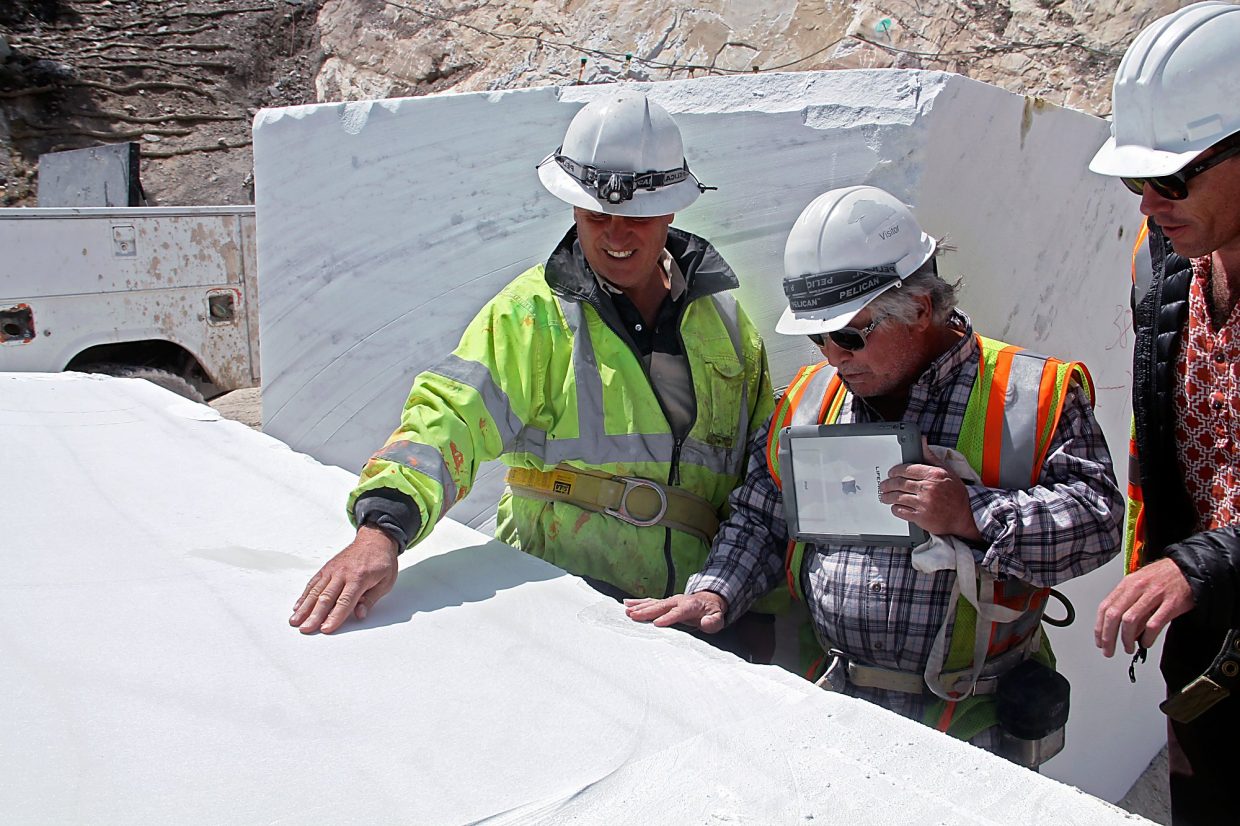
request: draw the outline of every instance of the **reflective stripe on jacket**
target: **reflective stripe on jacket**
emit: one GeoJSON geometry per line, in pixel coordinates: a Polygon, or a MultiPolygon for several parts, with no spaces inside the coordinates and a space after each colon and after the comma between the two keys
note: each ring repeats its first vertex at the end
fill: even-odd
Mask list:
{"type": "MultiPolygon", "coordinates": [[[[469,492],[480,464],[499,457],[510,466],[547,470],[560,463],[682,487],[711,502],[724,515],[727,497],[743,475],[749,431],[763,422],[773,406],[763,345],[756,329],[728,291],[738,285],[734,273],[705,240],[672,228],[666,245],[689,282],[678,326],[698,402],[695,420],[686,434],[674,435],[636,349],[586,266],[572,230],[547,261],[516,278],[476,315],[452,355],[416,378],[398,429],[365,468],[348,507],[365,491],[391,487],[412,498],[423,518],[414,542],[421,540],[450,507],[469,492]]],[[[599,580],[630,595],[660,597],[683,590],[687,576],[702,567],[709,547],[690,534],[662,527],[640,527],[569,504],[515,496],[507,490],[499,502],[496,537],[573,573],[599,580]]]]}
{"type": "MultiPolygon", "coordinates": [[[[1036,484],[1074,375],[1080,382],[1092,402],[1094,389],[1087,369],[1080,362],[1064,362],[979,336],[980,363],[956,446],[987,487],[1011,490],[1028,489],[1036,484]]],[[[777,406],[767,445],[767,466],[774,482],[779,485],[778,431],[787,426],[835,423],[849,393],[831,366],[824,362],[802,368],[777,406]]],[[[1014,623],[991,623],[987,659],[1024,644],[1034,644],[1049,589],[1038,589],[1012,579],[994,581],[994,603],[1022,612],[1014,623]]],[[[988,698],[973,698],[967,721],[955,714],[957,703],[932,704],[935,718],[926,721],[965,740],[994,724],[993,705],[988,698]]],[[[958,602],[945,670],[964,670],[972,665],[977,613],[965,599],[958,602]]],[[[790,541],[786,567],[788,588],[796,598],[803,600],[802,573],[807,545],[790,541]]]]}

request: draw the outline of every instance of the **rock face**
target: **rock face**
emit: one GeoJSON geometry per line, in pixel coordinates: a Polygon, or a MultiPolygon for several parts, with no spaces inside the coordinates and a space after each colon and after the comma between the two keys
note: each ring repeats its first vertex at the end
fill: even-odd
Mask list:
{"type": "Polygon", "coordinates": [[[142,179],[150,203],[168,205],[248,203],[251,199],[247,177],[251,169],[250,122],[258,108],[310,102],[320,61],[318,35],[314,25],[319,0],[183,0],[179,2],[115,2],[111,0],[44,0],[24,2],[0,1],[0,62],[0,206],[35,206],[35,168],[40,153],[125,141],[138,141],[143,152],[142,179]]]}
{"type": "Polygon", "coordinates": [[[116,0],[8,0],[0,4],[0,206],[35,205],[35,167],[39,153],[133,139],[144,145],[143,179],[150,201],[157,204],[225,204],[249,201],[250,119],[258,108],[306,103],[552,85],[674,79],[755,71],[888,67],[942,69],[1096,114],[1107,113],[1111,77],[1125,47],[1140,28],[1186,0],[923,0],[513,0],[504,3],[451,0],[433,4],[379,0],[179,0],[175,2],[120,2],[116,0]]]}
{"type": "Polygon", "coordinates": [[[944,69],[1096,114],[1109,110],[1110,78],[1126,45],[1142,26],[1184,3],[1173,0],[1123,0],[1109,5],[1073,0],[963,0],[817,1],[775,0],[756,4],[750,0],[517,0],[503,4],[447,3],[434,12],[365,0],[327,0],[318,21],[325,59],[315,84],[319,101],[414,95],[448,89],[470,91],[577,82],[601,83],[627,79],[658,80],[754,71],[892,67],[944,69]]]}

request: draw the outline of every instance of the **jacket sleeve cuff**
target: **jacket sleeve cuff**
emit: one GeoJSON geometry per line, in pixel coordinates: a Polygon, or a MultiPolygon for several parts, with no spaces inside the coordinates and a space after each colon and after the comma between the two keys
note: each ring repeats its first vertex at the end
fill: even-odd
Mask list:
{"type": "Polygon", "coordinates": [[[1014,507],[1006,492],[988,488],[978,485],[966,484],[973,519],[982,537],[982,543],[966,543],[983,553],[976,554],[980,562],[992,562],[998,557],[1009,557],[1014,553],[1015,533],[1013,526],[1015,520],[1014,507]],[[990,560],[985,560],[983,556],[990,556],[990,560]]]}
{"type": "Polygon", "coordinates": [[[726,623],[730,624],[746,612],[755,600],[747,596],[744,589],[741,585],[721,576],[705,571],[692,575],[687,581],[685,593],[689,594],[704,591],[709,591],[717,594],[723,598],[727,604],[726,623]]]}
{"type": "Polygon", "coordinates": [[[354,505],[354,521],[358,526],[367,525],[378,528],[394,540],[398,546],[398,554],[403,553],[409,544],[412,537],[417,535],[422,522],[420,514],[412,499],[399,491],[388,489],[377,489],[361,494],[354,505]]]}
{"type": "Polygon", "coordinates": [[[1166,554],[1180,569],[1190,586],[1196,610],[1203,616],[1210,627],[1240,627],[1240,529],[1228,527],[1198,533],[1167,548],[1166,554]]]}

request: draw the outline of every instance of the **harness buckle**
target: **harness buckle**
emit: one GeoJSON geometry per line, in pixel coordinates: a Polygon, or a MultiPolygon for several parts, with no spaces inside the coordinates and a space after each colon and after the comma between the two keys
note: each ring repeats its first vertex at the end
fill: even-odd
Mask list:
{"type": "Polygon", "coordinates": [[[822,676],[814,684],[823,689],[838,693],[843,693],[847,687],[848,679],[849,662],[847,656],[838,649],[832,649],[827,652],[830,662],[822,676]]]}
{"type": "Polygon", "coordinates": [[[632,477],[616,477],[625,483],[618,508],[604,508],[603,512],[638,527],[650,527],[659,523],[666,514],[668,505],[667,495],[662,487],[649,480],[632,477]],[[659,501],[659,507],[657,512],[654,516],[644,519],[633,515],[629,509],[628,504],[629,495],[640,488],[648,488],[655,493],[659,501]]]}

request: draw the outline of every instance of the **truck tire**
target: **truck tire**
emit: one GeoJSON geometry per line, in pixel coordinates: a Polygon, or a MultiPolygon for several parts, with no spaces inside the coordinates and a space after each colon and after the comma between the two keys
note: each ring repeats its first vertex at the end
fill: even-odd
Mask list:
{"type": "Polygon", "coordinates": [[[117,364],[93,364],[79,368],[82,372],[103,374],[118,377],[144,379],[195,402],[204,403],[205,399],[199,391],[183,378],[167,370],[155,367],[137,366],[117,364]]]}

